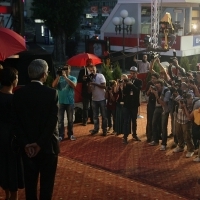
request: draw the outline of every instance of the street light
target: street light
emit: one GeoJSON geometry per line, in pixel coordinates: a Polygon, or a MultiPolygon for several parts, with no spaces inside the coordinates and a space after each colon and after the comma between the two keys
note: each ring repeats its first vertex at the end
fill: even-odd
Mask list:
{"type": "MultiPolygon", "coordinates": [[[[123,10],[120,12],[120,16],[122,17],[114,17],[112,21],[115,26],[115,30],[116,34],[118,33],[120,34],[122,30],[123,36],[122,34],[123,38],[123,45],[122,43],[123,49],[123,54],[125,54],[125,32],[126,30],[127,34],[131,34],[132,32],[132,26],[135,22],[135,19],[132,17],[128,17],[128,12],[127,10],[123,10]]],[[[122,70],[124,73],[125,69],[125,56],[123,59],[123,66],[122,70]]]]}

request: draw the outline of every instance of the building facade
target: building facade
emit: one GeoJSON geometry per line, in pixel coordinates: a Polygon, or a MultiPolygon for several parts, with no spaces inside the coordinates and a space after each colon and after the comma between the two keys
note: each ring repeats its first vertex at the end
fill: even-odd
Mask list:
{"type": "Polygon", "coordinates": [[[93,25],[97,25],[102,26],[105,21],[110,14],[117,3],[117,0],[93,0],[89,2],[85,9],[81,21],[82,19],[82,24],[86,24],[90,23],[93,25]]]}

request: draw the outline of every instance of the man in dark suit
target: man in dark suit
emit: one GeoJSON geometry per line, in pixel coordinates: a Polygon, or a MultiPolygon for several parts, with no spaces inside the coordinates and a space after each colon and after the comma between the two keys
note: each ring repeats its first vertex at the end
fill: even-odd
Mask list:
{"type": "Polygon", "coordinates": [[[37,59],[32,61],[28,68],[28,73],[31,80],[31,83],[15,91],[13,99],[13,107],[15,118],[16,135],[22,150],[22,155],[24,167],[26,200],[37,200],[37,186],[39,175],[40,173],[40,194],[39,199],[50,200],[52,197],[54,183],[59,151],[59,138],[57,128],[56,129],[57,122],[58,106],[57,108],[58,98],[56,90],[50,88],[43,85],[47,78],[48,74],[48,66],[45,60],[37,59]]]}
{"type": "Polygon", "coordinates": [[[88,85],[90,81],[88,75],[92,74],[91,73],[89,69],[89,68],[93,66],[91,58],[86,61],[86,67],[80,70],[77,81],[78,83],[82,83],[82,89],[81,93],[82,97],[83,111],[83,125],[85,126],[87,125],[88,117],[88,113],[90,116],[90,120],[93,124],[93,115],[91,103],[92,99],[92,94],[88,92],[88,85]]]}
{"type": "Polygon", "coordinates": [[[137,128],[137,122],[138,108],[140,105],[140,93],[142,86],[142,82],[141,80],[137,78],[137,67],[134,66],[130,68],[130,79],[129,81],[124,88],[124,104],[123,113],[124,119],[123,130],[124,134],[123,143],[127,144],[128,143],[127,140],[130,129],[131,125],[132,127],[132,133],[133,139],[135,139],[137,141],[141,141],[138,137],[136,132],[137,128]]]}

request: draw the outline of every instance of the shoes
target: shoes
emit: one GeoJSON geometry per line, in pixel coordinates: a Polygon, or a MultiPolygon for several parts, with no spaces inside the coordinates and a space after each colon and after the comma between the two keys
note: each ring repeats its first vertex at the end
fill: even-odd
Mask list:
{"type": "Polygon", "coordinates": [[[86,122],[81,125],[86,126],[87,126],[87,122],[86,122]]]}
{"type": "Polygon", "coordinates": [[[109,127],[107,131],[108,133],[111,132],[112,128],[113,127],[109,127]]]}
{"type": "Polygon", "coordinates": [[[113,130],[114,131],[110,134],[114,135],[117,135],[117,132],[113,130]]]}
{"type": "Polygon", "coordinates": [[[100,131],[92,130],[90,131],[91,135],[94,135],[98,133],[100,131]]]}
{"type": "Polygon", "coordinates": [[[71,141],[75,141],[76,139],[77,138],[73,135],[71,135],[70,138],[71,141]]]}
{"type": "Polygon", "coordinates": [[[155,146],[159,144],[160,143],[158,143],[154,141],[153,141],[148,144],[151,146],[155,146]]]}
{"type": "Polygon", "coordinates": [[[141,141],[137,136],[133,136],[133,140],[134,139],[137,141],[141,141]]]}
{"type": "Polygon", "coordinates": [[[183,152],[184,150],[184,149],[179,147],[178,145],[173,151],[174,153],[183,152]]]}
{"type": "Polygon", "coordinates": [[[60,136],[59,137],[59,142],[61,142],[64,138],[60,136]]]}
{"type": "Polygon", "coordinates": [[[166,146],[165,145],[161,145],[160,150],[161,151],[165,151],[166,150],[166,146]]]}
{"type": "Polygon", "coordinates": [[[123,144],[128,144],[128,143],[127,139],[123,138],[123,144]]]}
{"type": "Polygon", "coordinates": [[[195,162],[200,162],[200,157],[197,156],[197,157],[192,160],[195,162]]]}
{"type": "Polygon", "coordinates": [[[194,154],[194,152],[187,152],[186,157],[187,158],[189,158],[193,156],[194,154]]]}

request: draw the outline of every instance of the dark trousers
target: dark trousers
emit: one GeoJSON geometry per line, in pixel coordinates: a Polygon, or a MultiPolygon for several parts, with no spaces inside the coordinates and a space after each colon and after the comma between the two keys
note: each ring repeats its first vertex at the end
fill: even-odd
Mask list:
{"type": "Polygon", "coordinates": [[[24,152],[23,158],[24,170],[25,184],[25,188],[26,200],[37,200],[37,187],[39,175],[40,175],[40,192],[39,199],[42,200],[51,200],[53,191],[55,176],[57,166],[58,156],[58,155],[51,154],[39,153],[36,157],[32,158],[27,157],[27,156],[24,152]]]}
{"type": "Polygon", "coordinates": [[[111,110],[107,108],[107,113],[108,127],[113,127],[114,132],[115,131],[115,127],[116,115],[116,110],[111,110]]]}
{"type": "Polygon", "coordinates": [[[152,139],[153,134],[152,131],[152,124],[153,116],[155,108],[155,105],[153,104],[148,104],[147,107],[147,120],[146,131],[147,141],[149,141],[149,143],[152,139]]]}
{"type": "Polygon", "coordinates": [[[90,97],[82,97],[83,111],[83,123],[86,123],[88,121],[88,117],[90,117],[90,121],[93,122],[93,116],[92,105],[92,101],[90,97]]]}
{"type": "Polygon", "coordinates": [[[163,110],[162,107],[156,107],[154,111],[152,122],[152,127],[153,137],[153,141],[157,142],[158,144],[161,135],[162,129],[161,121],[162,119],[162,114],[163,110]]]}
{"type": "Polygon", "coordinates": [[[132,123],[132,133],[133,137],[137,136],[136,129],[137,131],[137,121],[138,107],[130,109],[131,108],[128,108],[124,107],[123,110],[123,115],[124,119],[123,128],[124,139],[128,139],[126,138],[128,137],[131,125],[132,123]]]}

